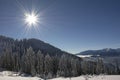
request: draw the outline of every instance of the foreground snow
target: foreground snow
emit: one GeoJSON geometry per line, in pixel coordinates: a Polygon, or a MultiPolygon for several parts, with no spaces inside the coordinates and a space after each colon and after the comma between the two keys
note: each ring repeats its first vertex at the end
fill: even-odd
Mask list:
{"type": "MultiPolygon", "coordinates": [[[[92,76],[86,75],[87,76],[74,77],[70,79],[71,78],[59,78],[49,79],[52,80],[120,80],[120,75],[104,75],[94,76],[96,75],[92,76]]],[[[18,73],[7,71],[2,71],[4,72],[0,72],[0,80],[44,80],[42,79],[41,79],[37,77],[26,77],[18,76],[18,73]]]]}
{"type": "Polygon", "coordinates": [[[0,80],[40,80],[40,78],[36,77],[26,77],[18,76],[18,73],[13,72],[9,71],[3,71],[1,72],[0,73],[0,80]]]}
{"type": "Polygon", "coordinates": [[[102,75],[98,76],[84,76],[76,77],[69,79],[71,78],[62,78],[50,79],[53,80],[120,80],[120,75],[102,75]]]}
{"type": "Polygon", "coordinates": [[[4,76],[0,76],[0,80],[41,80],[39,78],[35,77],[22,77],[18,76],[16,77],[4,76]]]}

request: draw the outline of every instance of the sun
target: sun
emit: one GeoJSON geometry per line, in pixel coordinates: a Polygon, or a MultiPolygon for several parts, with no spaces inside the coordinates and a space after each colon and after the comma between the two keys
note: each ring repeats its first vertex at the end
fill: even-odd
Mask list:
{"type": "Polygon", "coordinates": [[[34,26],[35,25],[39,22],[38,18],[38,14],[37,16],[36,14],[32,12],[33,13],[26,13],[25,16],[25,22],[30,26],[34,26]]]}

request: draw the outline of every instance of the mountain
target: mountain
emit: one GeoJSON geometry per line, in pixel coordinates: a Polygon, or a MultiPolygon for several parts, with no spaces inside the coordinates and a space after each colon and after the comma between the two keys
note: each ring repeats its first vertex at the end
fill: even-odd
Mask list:
{"type": "Polygon", "coordinates": [[[81,52],[77,54],[75,54],[83,59],[83,61],[89,61],[96,62],[100,59],[102,59],[102,60],[104,64],[104,66],[107,65],[105,66],[112,67],[117,65],[120,69],[120,64],[119,66],[120,62],[119,63],[120,59],[120,48],[114,49],[108,48],[104,48],[106,49],[96,50],[89,50],[81,52]]]}
{"type": "Polygon", "coordinates": [[[105,57],[106,56],[120,56],[120,48],[116,49],[106,48],[105,49],[97,50],[89,50],[78,53],[75,55],[86,55],[99,56],[97,55],[105,57]]]}
{"type": "Polygon", "coordinates": [[[20,72],[20,75],[25,74],[25,76],[28,75],[35,76],[39,75],[39,77],[44,78],[53,78],[58,76],[68,77],[72,75],[73,76],[78,76],[82,73],[81,69],[80,65],[81,66],[82,59],[81,58],[77,56],[66,52],[49,44],[37,39],[31,38],[33,39],[25,39],[19,40],[8,37],[2,36],[0,36],[0,67],[1,71],[4,70],[20,72]],[[74,71],[74,74],[71,73],[71,71],[74,71]]]}
{"type": "Polygon", "coordinates": [[[35,52],[37,53],[39,49],[44,55],[48,54],[52,56],[56,56],[54,55],[60,56],[64,54],[69,55],[73,57],[79,58],[78,57],[74,55],[67,52],[63,51],[62,50],[51,45],[40,40],[32,38],[31,39],[27,39],[17,40],[16,38],[16,40],[12,38],[3,36],[1,34],[0,39],[0,53],[2,53],[3,52],[5,48],[9,48],[12,47],[13,52],[19,51],[22,55],[26,49],[27,50],[29,47],[32,47],[35,52]]]}
{"type": "MultiPolygon", "coordinates": [[[[37,39],[31,38],[33,39],[25,39],[19,40],[8,37],[2,36],[0,36],[0,66],[1,70],[7,70],[19,72],[21,76],[23,73],[35,76],[39,74],[41,78],[49,78],[47,79],[53,78],[58,76],[61,77],[72,77],[79,76],[82,74],[101,74],[101,71],[99,73],[98,70],[103,70],[102,69],[102,65],[104,65],[104,69],[111,70],[107,72],[105,70],[105,73],[111,74],[118,74],[119,70],[117,72],[113,71],[117,68],[114,66],[118,65],[118,69],[119,69],[119,65],[118,64],[119,59],[115,58],[116,63],[115,64],[111,64],[114,63],[111,61],[111,58],[107,59],[108,60],[97,59],[97,57],[91,57],[87,59],[85,57],[84,59],[77,56],[61,50],[62,49],[56,48],[56,47],[37,39]],[[101,69],[99,69],[98,64],[101,64],[101,69]],[[104,62],[106,61],[112,62],[112,63],[106,63],[104,62]],[[112,73],[111,72],[112,69],[112,73]]],[[[87,52],[83,54],[85,55],[89,54],[89,52],[92,54],[97,55],[96,53],[99,53],[99,55],[107,54],[119,53],[120,51],[119,49],[113,50],[115,49],[104,49],[102,50],[90,51],[86,51],[87,52]]],[[[105,57],[104,59],[106,59],[105,57]]],[[[114,60],[113,58],[112,60],[114,60]]]]}

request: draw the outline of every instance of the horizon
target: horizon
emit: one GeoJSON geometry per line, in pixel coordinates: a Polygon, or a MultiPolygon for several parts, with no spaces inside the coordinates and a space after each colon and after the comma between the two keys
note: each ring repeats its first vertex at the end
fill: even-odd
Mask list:
{"type": "MultiPolygon", "coordinates": [[[[112,48],[108,47],[110,48],[105,48],[95,49],[91,49],[85,50],[75,53],[71,53],[62,49],[60,49],[60,48],[55,46],[50,43],[48,43],[44,41],[42,42],[44,42],[53,46],[63,51],[67,52],[71,54],[76,54],[86,51],[93,51],[97,50],[110,49],[120,49],[119,47],[117,48],[112,48]]],[[[26,40],[31,39],[36,39],[41,41],[43,41],[39,39],[35,38],[24,38],[20,39],[14,38],[8,36],[2,35],[0,35],[1,36],[8,37],[6,38],[11,38],[15,40],[19,40],[28,39],[26,40]]]]}
{"type": "Polygon", "coordinates": [[[50,1],[44,0],[0,0],[0,35],[13,38],[15,39],[34,38],[41,40],[54,46],[61,49],[61,50],[66,51],[73,54],[88,50],[97,50],[107,48],[111,48],[113,49],[120,48],[120,36],[119,38],[120,30],[120,9],[120,1],[118,0],[97,0],[99,1],[94,0],[88,1],[90,0],[65,0],[67,1],[61,0],[48,0],[50,1]],[[34,10],[35,10],[39,16],[39,23],[36,27],[31,24],[32,25],[31,27],[27,26],[24,20],[24,16],[25,12],[31,13],[33,9],[34,10]]]}

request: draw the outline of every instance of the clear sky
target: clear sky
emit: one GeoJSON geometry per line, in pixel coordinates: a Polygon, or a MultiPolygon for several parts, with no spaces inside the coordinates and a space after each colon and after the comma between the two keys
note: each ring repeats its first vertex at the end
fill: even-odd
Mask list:
{"type": "Polygon", "coordinates": [[[77,53],[86,50],[90,49],[95,50],[93,49],[112,48],[119,48],[120,46],[120,0],[0,0],[0,35],[4,35],[9,37],[21,39],[24,38],[36,38],[42,40],[55,46],[63,50],[73,53],[77,53]],[[26,27],[24,20],[24,12],[25,10],[29,12],[33,10],[36,10],[40,16],[39,19],[40,19],[40,23],[36,28],[30,27],[26,27]]]}

